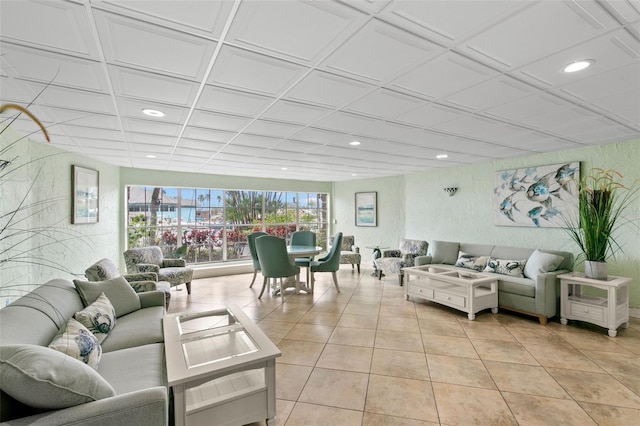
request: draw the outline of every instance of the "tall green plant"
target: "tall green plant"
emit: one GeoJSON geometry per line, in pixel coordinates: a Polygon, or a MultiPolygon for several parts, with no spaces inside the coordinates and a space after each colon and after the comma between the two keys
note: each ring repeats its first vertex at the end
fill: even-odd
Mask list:
{"type": "Polygon", "coordinates": [[[564,229],[579,248],[581,252],[580,256],[582,260],[604,262],[623,249],[616,239],[619,228],[625,224],[632,223],[625,215],[626,210],[637,198],[640,187],[637,180],[627,187],[622,183],[623,175],[617,171],[595,168],[580,180],[578,188],[578,222],[570,217],[563,215],[565,223],[564,229]]]}

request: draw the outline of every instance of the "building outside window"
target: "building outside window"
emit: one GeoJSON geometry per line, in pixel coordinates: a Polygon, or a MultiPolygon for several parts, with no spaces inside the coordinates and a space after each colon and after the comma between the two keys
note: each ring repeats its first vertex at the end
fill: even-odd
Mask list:
{"type": "Polygon", "coordinates": [[[184,258],[191,264],[234,261],[251,259],[246,238],[251,232],[262,231],[289,240],[292,233],[298,230],[311,230],[317,234],[318,245],[327,248],[328,218],[327,193],[308,193],[264,191],[207,189],[131,186],[126,188],[128,217],[127,226],[127,243],[129,248],[155,245],[161,247],[165,257],[175,257],[176,249],[184,245],[187,249],[184,258]]]}

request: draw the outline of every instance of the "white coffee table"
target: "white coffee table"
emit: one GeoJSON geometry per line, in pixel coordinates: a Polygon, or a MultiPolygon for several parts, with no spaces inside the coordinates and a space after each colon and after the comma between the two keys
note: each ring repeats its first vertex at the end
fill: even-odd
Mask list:
{"type": "Polygon", "coordinates": [[[424,266],[408,267],[402,269],[406,277],[405,296],[408,300],[409,296],[421,298],[448,306],[468,313],[469,320],[474,320],[477,312],[490,308],[493,314],[498,313],[498,300],[497,279],[494,274],[477,273],[472,271],[466,272],[446,267],[423,265],[424,266]],[[413,275],[414,279],[410,280],[413,275]]]}
{"type": "Polygon", "coordinates": [[[168,383],[173,389],[174,399],[175,425],[239,425],[266,420],[267,426],[275,423],[275,359],[281,355],[280,351],[258,327],[235,304],[229,307],[205,312],[169,314],[163,320],[168,383]]]}

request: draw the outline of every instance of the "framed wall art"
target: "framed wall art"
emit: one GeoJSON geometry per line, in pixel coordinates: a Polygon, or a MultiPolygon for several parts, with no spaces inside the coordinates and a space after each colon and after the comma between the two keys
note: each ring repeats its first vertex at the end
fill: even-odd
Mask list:
{"type": "Polygon", "coordinates": [[[580,162],[571,162],[558,164],[500,171],[496,172],[493,205],[493,219],[495,225],[504,226],[518,226],[548,228],[564,227],[565,221],[562,216],[574,218],[577,216],[578,197],[577,186],[580,176],[580,162]]]}
{"type": "Polygon", "coordinates": [[[364,226],[373,227],[377,226],[377,192],[359,192],[355,194],[355,226],[364,226]]]}
{"type": "Polygon", "coordinates": [[[72,170],[72,224],[90,224],[97,223],[99,219],[99,172],[95,170],[73,165],[72,170]]]}

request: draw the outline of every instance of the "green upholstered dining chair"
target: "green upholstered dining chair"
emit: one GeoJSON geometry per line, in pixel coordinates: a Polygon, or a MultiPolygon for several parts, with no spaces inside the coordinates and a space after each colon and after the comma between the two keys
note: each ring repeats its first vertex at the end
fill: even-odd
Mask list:
{"type": "Polygon", "coordinates": [[[340,254],[343,236],[342,232],[337,232],[333,238],[331,249],[328,254],[324,257],[315,261],[311,261],[309,267],[311,274],[311,291],[313,294],[315,281],[314,272],[331,272],[332,274],[334,284],[338,293],[340,292],[336,273],[339,269],[340,265],[340,254]]]}
{"type": "MultiPolygon", "coordinates": [[[[316,234],[311,231],[297,231],[291,234],[290,246],[309,246],[316,247],[316,234]]],[[[307,284],[309,281],[309,263],[313,260],[313,256],[309,257],[305,257],[295,258],[295,265],[299,267],[303,267],[307,268],[306,274],[307,276],[307,284]]]]}
{"type": "Polygon", "coordinates": [[[248,235],[248,242],[250,254],[252,259],[253,267],[254,271],[253,272],[253,277],[250,286],[251,289],[256,279],[257,273],[261,269],[256,249],[255,240],[259,237],[263,236],[268,235],[267,233],[258,231],[259,232],[254,232],[248,235]]]}
{"type": "Polygon", "coordinates": [[[256,248],[262,274],[264,278],[262,288],[258,299],[261,298],[268,283],[269,279],[275,279],[280,278],[280,292],[284,297],[284,291],[283,278],[295,276],[298,281],[299,277],[300,268],[294,265],[288,254],[285,240],[277,237],[267,235],[258,237],[255,241],[256,248]]]}

